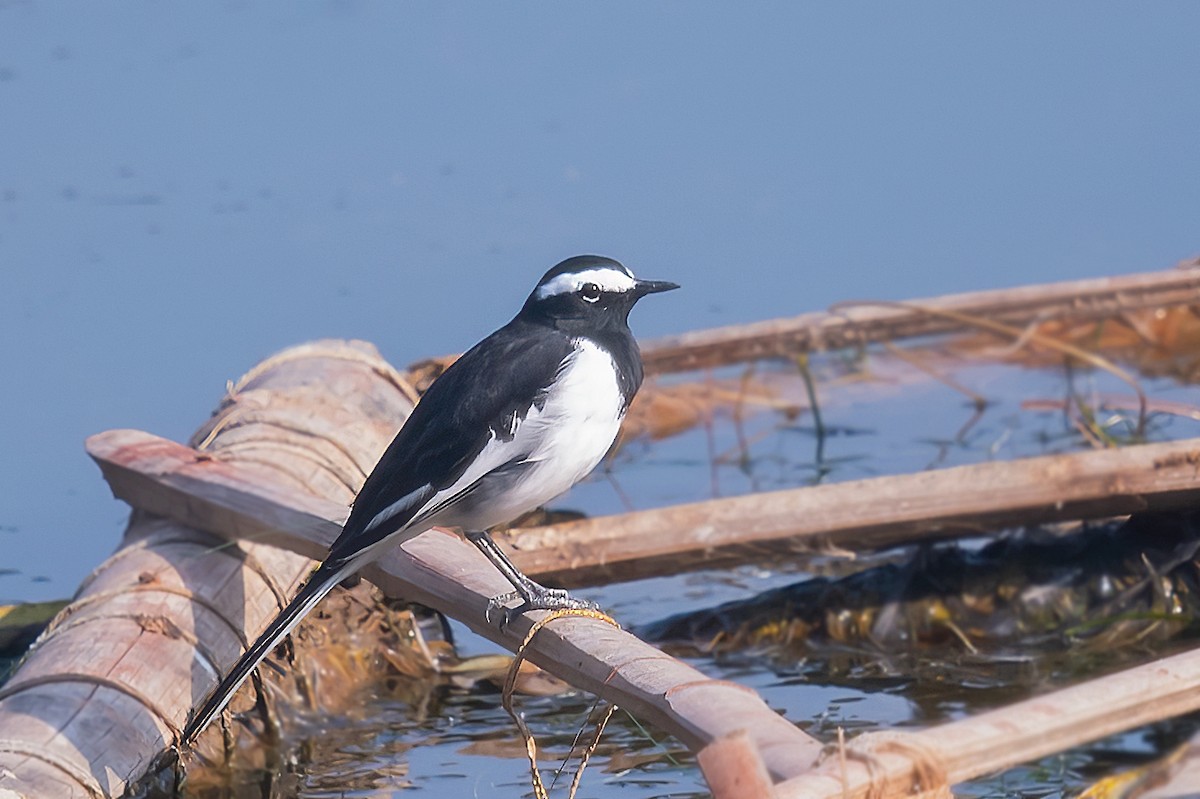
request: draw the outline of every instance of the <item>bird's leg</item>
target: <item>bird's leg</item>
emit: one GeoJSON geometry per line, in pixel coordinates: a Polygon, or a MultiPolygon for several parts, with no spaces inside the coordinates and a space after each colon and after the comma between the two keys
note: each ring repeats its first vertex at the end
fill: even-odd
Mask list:
{"type": "Polygon", "coordinates": [[[489,620],[494,610],[501,608],[510,600],[518,596],[523,602],[513,609],[504,608],[505,622],[529,610],[583,609],[597,609],[595,604],[572,596],[565,590],[544,587],[523,574],[501,549],[495,543],[486,531],[465,533],[465,537],[483,553],[514,587],[515,591],[492,598],[489,602],[487,613],[489,620]]]}

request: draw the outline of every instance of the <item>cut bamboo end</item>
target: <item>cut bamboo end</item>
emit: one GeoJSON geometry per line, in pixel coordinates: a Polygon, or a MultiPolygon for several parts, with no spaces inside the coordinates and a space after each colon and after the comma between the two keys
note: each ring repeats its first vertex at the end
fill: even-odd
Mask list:
{"type": "Polygon", "coordinates": [[[712,742],[699,751],[697,756],[700,767],[715,799],[772,799],[774,792],[773,783],[760,755],[748,733],[742,728],[712,742]]]}

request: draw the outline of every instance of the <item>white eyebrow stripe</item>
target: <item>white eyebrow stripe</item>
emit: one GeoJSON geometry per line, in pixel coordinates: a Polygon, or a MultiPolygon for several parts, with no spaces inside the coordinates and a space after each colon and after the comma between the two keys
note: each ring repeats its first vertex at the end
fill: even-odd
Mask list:
{"type": "Polygon", "coordinates": [[[617,293],[632,290],[636,284],[634,278],[625,272],[612,268],[605,267],[558,275],[537,288],[537,299],[544,299],[554,295],[577,292],[585,283],[594,283],[603,291],[617,293]]]}

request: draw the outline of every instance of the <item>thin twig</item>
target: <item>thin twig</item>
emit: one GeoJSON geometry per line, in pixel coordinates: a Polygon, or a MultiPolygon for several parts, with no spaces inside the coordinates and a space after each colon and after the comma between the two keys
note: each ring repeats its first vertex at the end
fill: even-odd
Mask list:
{"type": "Polygon", "coordinates": [[[816,390],[815,382],[811,373],[808,353],[803,353],[796,356],[795,360],[805,386],[813,419],[816,442],[815,458],[816,476],[816,483],[821,483],[828,471],[824,463],[824,450],[827,431],[824,425],[816,390]]]}
{"type": "Polygon", "coordinates": [[[871,301],[867,302],[842,303],[833,307],[839,309],[855,305],[874,305],[907,309],[921,312],[934,316],[953,320],[965,325],[985,330],[1020,341],[1036,343],[1108,372],[1130,386],[1137,395],[1139,402],[1139,414],[1136,435],[1142,437],[1145,431],[1148,401],[1144,391],[1135,377],[1103,356],[1088,351],[1069,343],[1038,332],[1031,327],[1023,331],[1004,323],[951,310],[927,307],[912,303],[893,301],[871,301]]]}

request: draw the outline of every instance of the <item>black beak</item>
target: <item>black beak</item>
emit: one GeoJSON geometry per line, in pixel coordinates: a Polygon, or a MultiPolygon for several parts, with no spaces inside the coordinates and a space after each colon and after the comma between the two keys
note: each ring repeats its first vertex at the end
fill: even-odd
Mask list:
{"type": "Polygon", "coordinates": [[[644,280],[636,279],[635,291],[638,297],[640,297],[648,294],[664,292],[680,288],[678,284],[667,281],[644,280]]]}

